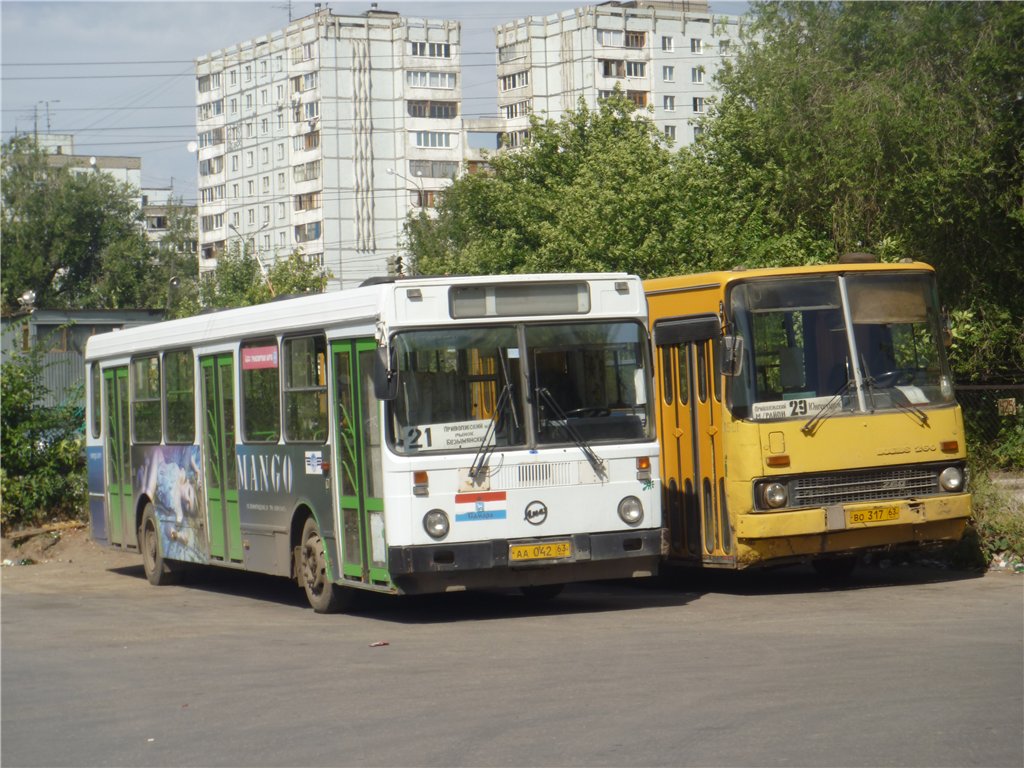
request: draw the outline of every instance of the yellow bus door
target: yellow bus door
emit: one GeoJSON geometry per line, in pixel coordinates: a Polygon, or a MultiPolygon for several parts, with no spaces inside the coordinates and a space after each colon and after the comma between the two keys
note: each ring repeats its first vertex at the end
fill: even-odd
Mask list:
{"type": "Polygon", "coordinates": [[[134,516],[131,512],[132,493],[128,415],[128,367],[124,366],[104,370],[107,419],[106,452],[106,478],[108,513],[108,528],[111,545],[135,547],[137,540],[134,529],[134,516]]]}
{"type": "Polygon", "coordinates": [[[712,567],[733,567],[735,563],[732,533],[724,498],[724,466],[722,445],[721,394],[715,358],[715,347],[720,336],[720,323],[715,315],[700,315],[691,317],[665,319],[655,323],[655,340],[662,369],[662,398],[659,404],[671,554],[674,559],[697,560],[712,567]]]}
{"type": "Polygon", "coordinates": [[[341,567],[343,579],[382,586],[390,586],[384,526],[381,453],[380,404],[374,395],[372,379],[377,346],[373,339],[334,341],[332,347],[334,381],[337,488],[341,521],[341,567]]]}

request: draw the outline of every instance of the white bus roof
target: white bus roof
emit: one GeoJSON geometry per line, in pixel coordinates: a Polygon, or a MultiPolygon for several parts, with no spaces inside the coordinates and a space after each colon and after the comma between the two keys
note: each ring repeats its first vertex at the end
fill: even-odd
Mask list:
{"type": "MultiPolygon", "coordinates": [[[[129,356],[153,350],[209,345],[241,338],[252,338],[315,329],[375,325],[380,318],[395,326],[408,325],[395,318],[394,303],[396,290],[443,288],[460,285],[495,285],[505,283],[546,283],[575,281],[613,282],[627,280],[636,284],[634,301],[639,301],[638,312],[646,315],[642,285],[637,277],[621,273],[559,273],[555,274],[404,278],[339,291],[281,299],[258,305],[217,311],[93,336],[87,341],[85,357],[90,360],[129,356]]],[[[434,324],[441,318],[425,316],[419,322],[424,325],[434,324]]]]}

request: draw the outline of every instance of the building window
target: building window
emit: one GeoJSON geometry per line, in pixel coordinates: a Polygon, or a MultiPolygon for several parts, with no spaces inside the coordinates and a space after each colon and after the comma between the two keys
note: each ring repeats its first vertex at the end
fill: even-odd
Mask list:
{"type": "Polygon", "coordinates": [[[505,63],[516,60],[521,58],[525,58],[527,51],[525,43],[518,42],[500,47],[498,51],[499,59],[499,63],[505,63]]]}
{"type": "Polygon", "coordinates": [[[246,152],[246,167],[251,169],[254,165],[254,154],[251,150],[246,152]]]}
{"type": "Polygon", "coordinates": [[[260,90],[260,104],[266,106],[269,102],[268,90],[265,88],[260,90]]]}
{"type": "Polygon", "coordinates": [[[444,178],[454,179],[457,175],[459,170],[459,163],[455,161],[427,160],[409,160],[409,174],[411,177],[444,178]]]}
{"type": "Polygon", "coordinates": [[[307,151],[315,149],[319,147],[320,131],[312,131],[307,133],[293,137],[293,149],[296,151],[307,151]]]}
{"type": "Polygon", "coordinates": [[[691,78],[693,83],[704,83],[704,67],[694,67],[691,71],[691,78]]]}
{"type": "Polygon", "coordinates": [[[262,118],[260,124],[260,134],[266,136],[269,132],[269,122],[268,118],[262,118]]]}
{"type": "Polygon", "coordinates": [[[663,80],[666,82],[674,82],[674,66],[663,66],[663,80]]]}
{"type": "Polygon", "coordinates": [[[239,185],[236,183],[232,185],[232,198],[236,200],[239,196],[239,185]]]}
{"type": "Polygon", "coordinates": [[[690,38],[690,47],[691,53],[696,54],[703,54],[703,43],[701,38],[690,38]]]}
{"type": "Polygon", "coordinates": [[[293,177],[295,182],[302,182],[317,179],[320,175],[320,162],[317,160],[293,167],[293,177]]]}
{"type": "Polygon", "coordinates": [[[625,47],[629,48],[640,49],[646,46],[646,32],[626,31],[624,39],[625,43],[625,47]]]}
{"type": "Polygon", "coordinates": [[[261,181],[262,185],[262,189],[263,193],[270,193],[270,176],[263,176],[261,181]]]}
{"type": "Polygon", "coordinates": [[[723,40],[719,40],[719,54],[723,56],[727,55],[730,51],[731,41],[726,39],[721,39],[723,40]]]}
{"type": "Polygon", "coordinates": [[[603,77],[616,78],[621,78],[625,76],[625,65],[623,61],[619,60],[599,60],[599,65],[601,68],[601,73],[603,77]]]}
{"type": "Polygon", "coordinates": [[[278,180],[278,186],[279,190],[284,191],[285,187],[285,174],[283,171],[278,173],[277,182],[278,180]]]}
{"type": "Polygon", "coordinates": [[[625,96],[638,107],[646,107],[648,104],[649,94],[645,91],[635,91],[631,90],[626,92],[625,96]]]}
{"type": "Polygon", "coordinates": [[[315,101],[304,104],[303,116],[305,120],[310,120],[318,118],[320,113],[319,110],[319,101],[315,101]]]}
{"type": "Polygon", "coordinates": [[[607,30],[599,29],[596,31],[597,37],[597,42],[602,45],[608,47],[622,47],[623,43],[623,32],[620,30],[607,30]]]}
{"type": "Polygon", "coordinates": [[[505,92],[527,86],[529,83],[529,71],[523,71],[510,75],[504,76],[500,78],[500,88],[501,92],[505,92]]]}
{"type": "Polygon", "coordinates": [[[246,82],[250,82],[252,79],[252,69],[251,65],[246,65],[244,69],[244,78],[246,82]]]}
{"type": "Polygon", "coordinates": [[[428,71],[419,71],[411,70],[406,72],[406,83],[411,87],[427,87],[445,89],[454,89],[456,86],[456,77],[455,73],[448,72],[428,71]]]}
{"type": "Polygon", "coordinates": [[[704,131],[703,126],[693,126],[693,136],[694,140],[698,139],[702,135],[704,131]]]}
{"type": "Polygon", "coordinates": [[[675,111],[675,95],[664,95],[663,98],[663,106],[664,110],[669,111],[675,111]]]}
{"type": "Polygon", "coordinates": [[[240,215],[237,211],[232,213],[232,225],[236,227],[240,225],[240,215]]]}
{"type": "Polygon", "coordinates": [[[449,43],[440,43],[420,41],[410,41],[410,51],[411,55],[433,58],[451,58],[451,47],[449,43]]]}
{"type": "Polygon", "coordinates": [[[255,209],[250,207],[247,211],[247,215],[248,223],[251,225],[255,224],[255,209]]]}
{"type": "Polygon", "coordinates": [[[247,181],[247,193],[250,198],[255,194],[255,182],[251,179],[247,181]]]}
{"type": "Polygon", "coordinates": [[[261,150],[261,162],[264,166],[269,163],[269,148],[264,146],[261,150]]]}
{"type": "Polygon", "coordinates": [[[277,205],[277,214],[276,219],[284,219],[286,215],[286,208],[284,202],[279,202],[277,205]]]}
{"type": "Polygon", "coordinates": [[[430,131],[417,131],[415,134],[415,146],[425,148],[449,148],[453,145],[451,144],[452,134],[448,132],[430,131]]]}
{"type": "Polygon", "coordinates": [[[298,243],[303,243],[321,239],[321,222],[318,221],[296,226],[294,228],[295,241],[298,243]]]}
{"type": "Polygon", "coordinates": [[[237,70],[233,69],[229,71],[229,85],[233,86],[237,85],[237,70]]]}
{"type": "Polygon", "coordinates": [[[529,115],[531,111],[531,102],[528,100],[507,105],[502,108],[506,119],[512,119],[529,115]]]}
{"type": "Polygon", "coordinates": [[[409,101],[407,104],[407,112],[410,117],[427,117],[435,119],[454,119],[458,113],[458,106],[457,102],[438,101],[409,101]]]}
{"type": "Polygon", "coordinates": [[[673,37],[669,36],[662,36],[661,41],[661,49],[664,51],[670,52],[674,51],[674,42],[673,37]]]}
{"type": "Polygon", "coordinates": [[[626,61],[626,76],[630,78],[641,78],[646,76],[646,63],[644,62],[626,61]]]}
{"type": "Polygon", "coordinates": [[[664,125],[664,134],[667,139],[675,141],[676,136],[676,127],[673,125],[664,125]]]}
{"type": "Polygon", "coordinates": [[[238,110],[238,99],[234,97],[230,99],[230,114],[237,114],[238,110]]]}
{"type": "Polygon", "coordinates": [[[696,113],[705,113],[705,103],[703,97],[693,97],[693,111],[696,113]]]}
{"type": "Polygon", "coordinates": [[[265,224],[270,222],[270,206],[266,205],[262,207],[262,216],[261,223],[265,224]]]}
{"type": "Polygon", "coordinates": [[[294,211],[302,211],[318,209],[321,207],[321,192],[311,192],[294,196],[294,211]]]}

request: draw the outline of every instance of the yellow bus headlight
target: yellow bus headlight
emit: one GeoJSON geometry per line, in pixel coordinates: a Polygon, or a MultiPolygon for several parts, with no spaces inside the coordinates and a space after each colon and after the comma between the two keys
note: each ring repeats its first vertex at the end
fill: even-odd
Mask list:
{"type": "Polygon", "coordinates": [[[948,492],[958,492],[963,490],[964,486],[964,476],[962,471],[959,467],[951,466],[944,469],[939,476],[939,483],[941,488],[948,492]]]}
{"type": "Polygon", "coordinates": [[[760,490],[763,506],[770,508],[779,508],[786,505],[788,501],[788,493],[785,485],[778,482],[769,482],[762,485],[760,490]]]}

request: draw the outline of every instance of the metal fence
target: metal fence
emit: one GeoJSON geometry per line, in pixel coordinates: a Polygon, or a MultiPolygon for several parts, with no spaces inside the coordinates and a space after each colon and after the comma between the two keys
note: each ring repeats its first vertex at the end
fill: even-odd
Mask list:
{"type": "MultiPolygon", "coordinates": [[[[1024,470],[1024,383],[1004,384],[969,383],[956,385],[956,396],[962,408],[969,451],[984,458],[986,462],[993,464],[992,468],[1014,471],[1024,470]]],[[[1016,380],[1024,382],[1024,371],[1016,380]]]]}

